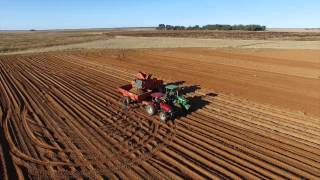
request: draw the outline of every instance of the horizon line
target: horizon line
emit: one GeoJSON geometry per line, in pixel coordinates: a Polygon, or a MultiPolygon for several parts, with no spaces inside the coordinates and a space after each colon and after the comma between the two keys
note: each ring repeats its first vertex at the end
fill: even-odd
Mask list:
{"type": "MultiPolygon", "coordinates": [[[[94,28],[96,27],[90,28],[91,27],[75,28],[48,28],[38,29],[34,28],[26,29],[0,29],[0,32],[9,31],[66,31],[85,30],[104,30],[123,29],[150,29],[159,27],[157,26],[140,26],[142,27],[136,26],[129,26],[125,27],[100,27],[94,28]]],[[[267,26],[266,30],[271,29],[296,29],[313,30],[319,30],[320,28],[320,27],[269,27],[267,26]]],[[[187,27],[189,26],[184,26],[187,27]]]]}

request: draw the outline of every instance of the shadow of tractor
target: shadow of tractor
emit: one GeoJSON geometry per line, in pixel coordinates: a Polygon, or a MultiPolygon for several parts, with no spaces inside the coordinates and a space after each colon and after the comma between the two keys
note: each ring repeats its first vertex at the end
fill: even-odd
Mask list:
{"type": "MultiPolygon", "coordinates": [[[[200,85],[193,85],[191,86],[184,86],[181,91],[182,94],[188,97],[186,97],[186,98],[191,106],[189,110],[188,111],[181,107],[174,107],[176,108],[175,112],[176,110],[175,118],[178,119],[182,117],[185,117],[190,114],[197,111],[197,110],[201,109],[210,104],[210,102],[204,99],[207,97],[215,97],[219,95],[215,93],[208,93],[204,95],[200,95],[188,96],[188,94],[191,94],[196,92],[196,91],[201,89],[200,85]]],[[[178,84],[180,85],[184,84],[182,83],[183,84],[178,84]]]]}
{"type": "Polygon", "coordinates": [[[196,91],[201,89],[200,86],[201,85],[193,85],[191,86],[187,86],[183,87],[182,91],[180,92],[185,95],[192,93],[195,93],[196,91]]]}

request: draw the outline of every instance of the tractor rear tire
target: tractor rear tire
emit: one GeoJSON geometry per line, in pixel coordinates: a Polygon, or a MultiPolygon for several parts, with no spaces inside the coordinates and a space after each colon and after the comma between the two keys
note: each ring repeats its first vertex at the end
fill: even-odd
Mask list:
{"type": "Polygon", "coordinates": [[[147,114],[151,116],[155,114],[155,107],[152,105],[146,105],[145,110],[146,108],[146,112],[149,113],[147,114]]]}
{"type": "Polygon", "coordinates": [[[167,113],[166,113],[162,111],[159,113],[160,120],[164,122],[166,122],[168,118],[167,113]]]}
{"type": "Polygon", "coordinates": [[[122,98],[122,102],[124,106],[129,106],[130,102],[130,98],[126,96],[122,98]]]}

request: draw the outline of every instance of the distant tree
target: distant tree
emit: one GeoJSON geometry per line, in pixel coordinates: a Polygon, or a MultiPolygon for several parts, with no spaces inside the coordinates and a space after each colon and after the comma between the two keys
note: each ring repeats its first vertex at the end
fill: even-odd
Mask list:
{"type": "Polygon", "coordinates": [[[183,26],[175,26],[174,25],[173,30],[184,30],[187,29],[183,26]]]}
{"type": "Polygon", "coordinates": [[[215,24],[213,25],[206,25],[202,27],[202,29],[209,30],[237,30],[254,31],[262,31],[266,30],[266,26],[256,25],[225,25],[219,24],[215,24]]]}
{"type": "Polygon", "coordinates": [[[160,25],[156,28],[159,30],[165,30],[166,28],[165,24],[158,24],[160,25]]]}
{"type": "Polygon", "coordinates": [[[170,25],[166,25],[166,28],[164,29],[169,30],[173,30],[174,28],[174,27],[170,25]]]}
{"type": "Polygon", "coordinates": [[[200,27],[199,25],[184,27],[186,26],[175,26],[171,25],[159,24],[160,25],[156,28],[159,30],[233,30],[252,31],[264,31],[266,30],[266,26],[258,25],[254,24],[248,25],[235,25],[217,24],[211,24],[200,27]]]}
{"type": "Polygon", "coordinates": [[[192,27],[191,26],[191,30],[200,30],[202,28],[198,25],[196,25],[192,27]]]}
{"type": "Polygon", "coordinates": [[[192,30],[194,28],[191,26],[189,26],[185,29],[188,30],[192,30]]]}

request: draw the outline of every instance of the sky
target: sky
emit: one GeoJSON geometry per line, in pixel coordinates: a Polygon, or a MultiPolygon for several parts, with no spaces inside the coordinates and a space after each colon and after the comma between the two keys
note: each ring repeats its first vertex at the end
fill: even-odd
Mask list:
{"type": "Polygon", "coordinates": [[[40,29],[66,29],[89,28],[135,27],[147,27],[156,26],[160,24],[182,25],[186,26],[191,25],[224,24],[258,24],[265,25],[269,28],[320,28],[320,0],[111,0],[9,0],[0,0],[0,30],[17,30],[40,29]]]}

